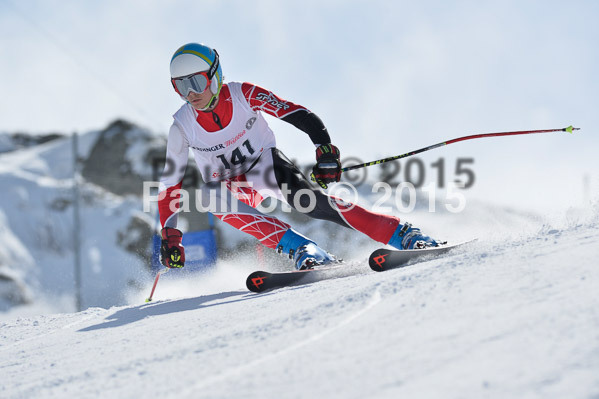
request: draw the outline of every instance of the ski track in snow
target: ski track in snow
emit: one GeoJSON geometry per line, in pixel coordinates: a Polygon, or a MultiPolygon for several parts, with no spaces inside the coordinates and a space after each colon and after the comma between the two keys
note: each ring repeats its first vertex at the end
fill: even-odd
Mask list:
{"type": "MultiPolygon", "coordinates": [[[[599,226],[592,223],[539,232],[501,241],[479,241],[468,250],[401,269],[380,273],[353,264],[349,276],[257,294],[247,293],[239,274],[218,292],[210,292],[209,282],[197,284],[201,295],[108,309],[93,308],[79,313],[23,318],[0,324],[0,398],[124,397],[198,398],[396,398],[400,397],[451,398],[592,398],[599,396],[599,272],[596,265],[599,254],[599,226]]],[[[163,295],[178,283],[166,281],[158,288],[163,295]]]]}
{"type": "Polygon", "coordinates": [[[371,309],[381,301],[381,297],[380,292],[376,291],[366,307],[351,315],[337,324],[313,335],[288,347],[272,353],[259,359],[241,366],[232,368],[228,370],[224,373],[207,380],[205,380],[181,392],[183,396],[192,395],[205,387],[246,372],[250,371],[261,364],[274,360],[278,357],[287,355],[328,335],[343,326],[350,323],[371,309]]]}

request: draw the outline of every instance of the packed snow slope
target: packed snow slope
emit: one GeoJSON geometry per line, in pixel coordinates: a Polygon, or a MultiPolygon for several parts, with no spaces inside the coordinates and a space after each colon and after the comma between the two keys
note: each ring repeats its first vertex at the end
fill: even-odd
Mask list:
{"type": "Polygon", "coordinates": [[[107,309],[91,308],[79,313],[21,318],[0,324],[0,398],[120,398],[131,397],[184,398],[580,398],[599,398],[599,230],[597,212],[582,220],[535,225],[531,232],[516,223],[497,237],[482,237],[466,251],[383,273],[371,272],[364,259],[351,260],[354,275],[258,294],[248,293],[243,283],[253,261],[224,263],[210,275],[182,281],[165,279],[159,283],[155,302],[145,304],[142,297],[134,299],[135,305],[107,309]]]}

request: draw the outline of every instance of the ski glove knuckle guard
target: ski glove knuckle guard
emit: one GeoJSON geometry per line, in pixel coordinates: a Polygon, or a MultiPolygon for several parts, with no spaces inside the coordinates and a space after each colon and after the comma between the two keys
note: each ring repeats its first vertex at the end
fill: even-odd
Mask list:
{"type": "Polygon", "coordinates": [[[316,162],[312,172],[312,180],[318,183],[323,188],[327,189],[327,183],[340,182],[341,174],[340,152],[337,147],[331,144],[325,144],[319,146],[316,150],[316,162]]]}
{"type": "Polygon", "coordinates": [[[180,268],[184,267],[185,259],[185,254],[183,245],[181,244],[182,238],[182,233],[180,230],[172,228],[163,228],[161,231],[161,263],[168,268],[180,268]]]}

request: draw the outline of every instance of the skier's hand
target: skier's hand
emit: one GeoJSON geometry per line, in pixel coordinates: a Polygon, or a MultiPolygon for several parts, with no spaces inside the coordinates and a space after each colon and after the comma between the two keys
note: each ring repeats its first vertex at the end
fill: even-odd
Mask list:
{"type": "Polygon", "coordinates": [[[337,147],[331,144],[325,144],[320,146],[316,150],[316,162],[311,175],[312,180],[318,183],[323,189],[327,189],[327,183],[340,182],[341,174],[340,152],[337,147]]]}
{"type": "Polygon", "coordinates": [[[163,265],[169,268],[180,268],[184,267],[185,259],[184,247],[181,245],[182,237],[182,232],[173,228],[163,228],[161,232],[161,261],[163,265]]]}

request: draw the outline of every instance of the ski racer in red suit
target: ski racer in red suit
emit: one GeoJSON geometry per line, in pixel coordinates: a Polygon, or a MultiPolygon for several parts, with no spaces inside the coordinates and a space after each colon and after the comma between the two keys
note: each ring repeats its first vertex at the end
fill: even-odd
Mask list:
{"type": "Polygon", "coordinates": [[[222,221],[258,239],[263,245],[289,255],[299,270],[338,261],[335,257],[276,217],[262,213],[255,208],[268,196],[282,201],[314,218],[327,220],[358,231],[381,243],[400,249],[423,248],[439,244],[407,223],[401,223],[397,217],[374,213],[361,207],[327,195],[319,188],[315,188],[300,171],[276,146],[275,137],[261,113],[266,113],[291,124],[308,135],[315,147],[316,163],[313,169],[314,178],[322,188],[341,179],[340,150],[332,144],[328,131],[319,117],[302,106],[286,101],[269,91],[253,84],[232,82],[224,84],[218,52],[202,44],[190,43],[179,48],[172,57],[170,66],[172,83],[176,92],[186,103],[173,115],[174,121],[170,129],[166,155],[170,173],[163,173],[160,184],[159,209],[162,228],[161,262],[169,268],[184,266],[185,256],[181,231],[176,229],[182,183],[190,147],[205,183],[199,190],[202,205],[222,221]]]}

